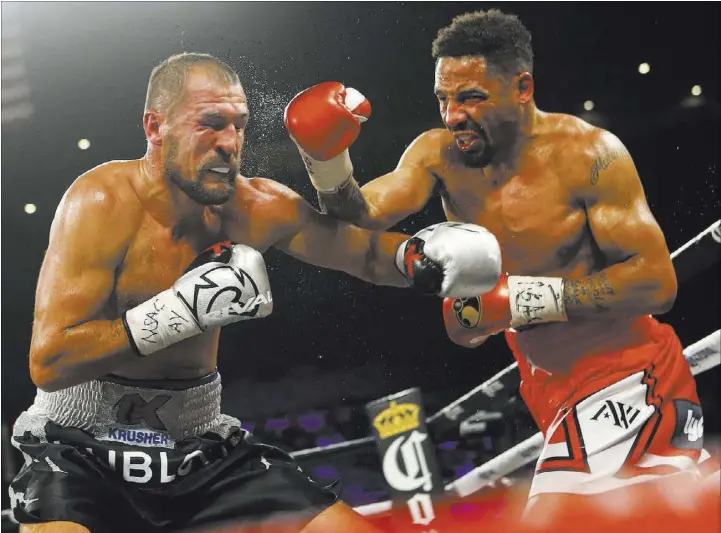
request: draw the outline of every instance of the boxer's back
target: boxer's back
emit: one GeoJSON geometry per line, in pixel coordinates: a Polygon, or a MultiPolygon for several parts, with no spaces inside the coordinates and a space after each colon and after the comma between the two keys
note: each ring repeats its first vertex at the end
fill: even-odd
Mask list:
{"type": "MultiPolygon", "coordinates": [[[[453,138],[450,134],[438,136],[448,144],[441,151],[444,161],[436,174],[444,185],[441,194],[447,219],[473,223],[487,228],[497,237],[502,249],[504,271],[519,275],[556,276],[571,280],[578,279],[607,266],[599,251],[588,225],[584,195],[592,172],[593,158],[591,154],[594,140],[600,131],[577,118],[559,114],[542,114],[537,133],[521,152],[515,169],[505,171],[488,167],[483,170],[468,168],[457,159],[453,138]]],[[[583,348],[560,354],[557,349],[559,345],[576,346],[578,339],[592,339],[591,344],[597,349],[607,341],[615,345],[633,325],[634,320],[626,318],[605,319],[599,316],[592,321],[577,321],[537,326],[519,334],[519,346],[535,346],[533,352],[524,354],[540,367],[552,371],[566,371],[584,352],[583,348]],[[523,342],[532,338],[534,342],[523,342]]]]}

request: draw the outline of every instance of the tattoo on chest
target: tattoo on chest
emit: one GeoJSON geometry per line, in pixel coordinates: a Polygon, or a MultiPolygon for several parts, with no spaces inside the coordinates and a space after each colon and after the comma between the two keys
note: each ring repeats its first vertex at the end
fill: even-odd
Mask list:
{"type": "Polygon", "coordinates": [[[628,158],[629,154],[623,150],[613,150],[599,157],[594,160],[591,167],[590,180],[591,185],[595,185],[598,181],[600,171],[604,170],[610,166],[610,164],[618,159],[628,158]]]}
{"type": "Polygon", "coordinates": [[[600,272],[583,279],[575,281],[566,281],[564,284],[564,302],[567,309],[574,306],[578,306],[593,307],[600,311],[606,311],[608,307],[605,302],[616,293],[614,289],[604,273],[600,272]]]}

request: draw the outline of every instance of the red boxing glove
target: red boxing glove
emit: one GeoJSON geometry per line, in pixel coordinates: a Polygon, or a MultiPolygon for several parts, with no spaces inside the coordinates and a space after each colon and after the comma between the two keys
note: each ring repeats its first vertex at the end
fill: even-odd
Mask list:
{"type": "Polygon", "coordinates": [[[304,152],[312,158],[319,161],[327,161],[340,154],[356,140],[360,132],[360,124],[369,118],[371,113],[370,103],[355,89],[344,87],[340,82],[325,82],[300,92],[286,107],[284,116],[285,124],[292,138],[304,152]]]}
{"type": "Polygon", "coordinates": [[[445,298],[443,306],[444,321],[449,338],[459,345],[469,347],[476,346],[486,340],[488,336],[499,333],[510,327],[516,328],[534,324],[567,321],[563,298],[563,278],[552,277],[510,276],[504,273],[492,290],[478,297],[462,299],[445,298]]]}
{"type": "Polygon", "coordinates": [[[446,330],[450,339],[457,344],[466,347],[474,347],[480,345],[491,335],[501,332],[510,326],[511,318],[508,287],[508,277],[507,273],[502,273],[496,286],[490,291],[478,297],[466,298],[445,298],[443,304],[443,313],[446,330]]]}
{"type": "Polygon", "coordinates": [[[325,82],[308,89],[295,96],[285,109],[284,121],[291,137],[299,148],[311,180],[317,190],[328,192],[336,190],[350,178],[353,169],[348,150],[349,146],[356,140],[360,132],[360,124],[370,117],[371,109],[369,101],[357,90],[344,87],[340,82],[325,82]]]}

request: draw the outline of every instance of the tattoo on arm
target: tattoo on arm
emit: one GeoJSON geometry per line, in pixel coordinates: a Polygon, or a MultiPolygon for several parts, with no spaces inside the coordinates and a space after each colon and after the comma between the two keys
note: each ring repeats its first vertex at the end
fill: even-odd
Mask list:
{"type": "Polygon", "coordinates": [[[380,234],[377,232],[373,232],[370,237],[369,245],[364,258],[363,275],[365,279],[374,284],[377,278],[376,275],[375,266],[378,259],[378,241],[380,234]]]}
{"type": "Polygon", "coordinates": [[[362,221],[368,214],[368,205],[355,179],[352,176],[338,191],[330,193],[322,192],[318,191],[317,195],[322,212],[343,220],[354,222],[362,221]]]}
{"type": "Polygon", "coordinates": [[[600,156],[593,161],[590,174],[590,185],[596,185],[599,179],[599,173],[607,168],[616,160],[630,157],[627,151],[619,149],[614,149],[600,156]]]}
{"type": "Polygon", "coordinates": [[[613,287],[607,278],[604,272],[600,272],[576,281],[565,281],[564,286],[564,301],[567,312],[579,307],[593,308],[600,312],[608,311],[608,307],[606,303],[609,298],[616,294],[613,287]]]}

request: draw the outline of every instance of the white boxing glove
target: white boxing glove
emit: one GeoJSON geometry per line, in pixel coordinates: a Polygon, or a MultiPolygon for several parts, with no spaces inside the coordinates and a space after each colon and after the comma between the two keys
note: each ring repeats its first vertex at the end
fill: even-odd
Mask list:
{"type": "Polygon", "coordinates": [[[196,258],[182,277],[170,288],[123,314],[123,322],[131,345],[135,352],[144,357],[183,340],[208,330],[243,320],[266,317],[272,313],[273,303],[265,262],[260,252],[246,245],[232,245],[223,243],[208,249],[196,258]]]}
{"type": "Polygon", "coordinates": [[[399,269],[409,280],[413,287],[423,292],[435,294],[442,297],[463,298],[476,297],[493,289],[496,285],[501,274],[501,254],[500,245],[494,235],[484,228],[473,224],[449,222],[432,225],[422,230],[400,246],[396,254],[396,264],[399,269]]]}

